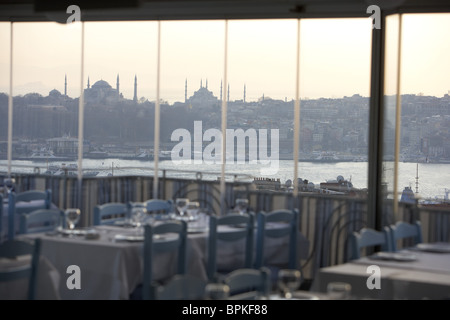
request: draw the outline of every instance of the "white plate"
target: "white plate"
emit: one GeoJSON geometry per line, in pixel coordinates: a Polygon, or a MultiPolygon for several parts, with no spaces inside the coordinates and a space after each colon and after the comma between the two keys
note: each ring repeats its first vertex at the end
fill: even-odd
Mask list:
{"type": "Polygon", "coordinates": [[[91,228],[79,229],[72,229],[74,230],[68,229],[64,229],[60,228],[59,230],[58,228],[58,232],[64,235],[71,235],[84,236],[89,233],[95,232],[95,230],[91,228]]]}
{"type": "Polygon", "coordinates": [[[203,233],[208,231],[210,229],[207,227],[189,227],[188,225],[188,230],[187,228],[188,233],[203,233]]]}
{"type": "Polygon", "coordinates": [[[397,252],[379,252],[369,257],[372,259],[385,260],[404,262],[413,261],[417,260],[417,256],[413,254],[409,253],[397,252]]]}
{"type": "Polygon", "coordinates": [[[188,222],[195,221],[199,219],[199,217],[197,216],[180,216],[178,215],[173,218],[176,220],[182,220],[188,222]]]}
{"type": "Polygon", "coordinates": [[[144,235],[140,235],[124,234],[118,234],[113,238],[117,241],[123,241],[136,242],[140,242],[144,241],[144,235]]]}
{"type": "MultiPolygon", "coordinates": [[[[118,234],[113,238],[117,241],[121,241],[138,242],[143,242],[144,240],[144,235],[128,234],[118,234]]],[[[164,239],[164,236],[156,234],[153,237],[154,240],[160,240],[164,239]]]]}
{"type": "Polygon", "coordinates": [[[319,297],[313,294],[305,292],[294,292],[293,295],[294,296],[290,299],[284,297],[279,295],[280,294],[275,294],[270,296],[270,300],[320,300],[319,297]]]}
{"type": "Polygon", "coordinates": [[[428,243],[420,243],[422,244],[417,244],[416,248],[422,251],[438,253],[450,253],[450,244],[429,243],[428,243]]]}

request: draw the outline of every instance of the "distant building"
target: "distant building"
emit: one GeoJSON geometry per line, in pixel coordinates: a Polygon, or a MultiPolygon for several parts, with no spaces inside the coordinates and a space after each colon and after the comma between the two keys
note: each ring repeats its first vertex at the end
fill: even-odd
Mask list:
{"type": "Polygon", "coordinates": [[[190,98],[186,100],[186,103],[194,108],[205,108],[214,107],[219,105],[219,101],[217,97],[214,96],[212,92],[208,90],[208,85],[206,81],[206,87],[203,87],[202,82],[201,83],[200,88],[196,91],[194,93],[190,98]]]}
{"type": "MultiPolygon", "coordinates": [[[[62,156],[76,156],[78,153],[78,138],[68,136],[67,134],[62,137],[52,138],[46,140],[49,149],[52,150],[55,155],[62,156]]],[[[83,152],[87,152],[89,148],[89,145],[83,143],[83,152]]]]}
{"type": "MultiPolygon", "coordinates": [[[[106,80],[100,80],[95,82],[91,87],[89,77],[88,80],[87,87],[84,91],[84,101],[87,103],[101,103],[116,102],[122,100],[123,96],[120,92],[119,74],[117,76],[117,80],[115,90],[106,80]]],[[[133,101],[137,102],[137,76],[135,76],[134,83],[134,94],[133,101]]]]}

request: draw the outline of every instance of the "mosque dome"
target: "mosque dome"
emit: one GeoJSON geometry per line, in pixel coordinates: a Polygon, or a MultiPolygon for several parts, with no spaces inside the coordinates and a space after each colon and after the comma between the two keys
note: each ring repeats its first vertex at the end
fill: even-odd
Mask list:
{"type": "Polygon", "coordinates": [[[103,80],[100,80],[96,82],[92,85],[92,88],[99,89],[109,89],[113,88],[108,84],[109,83],[103,80]]]}
{"type": "Polygon", "coordinates": [[[58,90],[54,89],[49,92],[49,96],[53,96],[57,97],[62,95],[61,94],[58,90]]]}

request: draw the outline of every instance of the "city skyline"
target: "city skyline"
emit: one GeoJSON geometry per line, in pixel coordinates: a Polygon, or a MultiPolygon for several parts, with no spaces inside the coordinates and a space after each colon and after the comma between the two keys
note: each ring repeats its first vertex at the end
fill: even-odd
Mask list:
{"type": "MultiPolygon", "coordinates": [[[[353,19],[304,19],[301,23],[301,35],[300,95],[302,99],[335,98],[357,94],[369,96],[370,72],[371,18],[353,19]]],[[[256,101],[263,96],[290,101],[295,97],[295,68],[297,19],[281,20],[234,20],[228,22],[228,82],[230,86],[230,101],[242,99],[245,84],[247,101],[256,101]]],[[[138,98],[144,97],[153,102],[156,97],[156,62],[157,22],[85,22],[85,62],[83,87],[85,89],[88,75],[93,82],[102,79],[114,86],[115,78],[119,73],[121,80],[121,91],[126,99],[133,99],[133,79],[136,74],[139,80],[138,98]]],[[[13,96],[32,92],[45,95],[53,89],[63,92],[64,75],[68,77],[68,96],[79,97],[81,39],[79,26],[50,23],[14,23],[13,96]]],[[[215,96],[220,97],[220,83],[223,79],[224,21],[163,21],[161,25],[161,85],[160,98],[169,102],[184,101],[186,78],[188,82],[188,97],[199,88],[200,81],[208,79],[208,88],[215,96]]],[[[450,35],[450,20],[446,14],[409,15],[403,16],[402,94],[422,94],[441,97],[450,90],[448,79],[450,72],[450,44],[444,40],[450,35]]],[[[0,56],[0,92],[9,93],[9,23],[0,23],[0,43],[5,44],[0,56]]],[[[387,94],[396,93],[392,85],[385,89],[387,94]]],[[[389,69],[386,76],[391,77],[389,69]]]]}

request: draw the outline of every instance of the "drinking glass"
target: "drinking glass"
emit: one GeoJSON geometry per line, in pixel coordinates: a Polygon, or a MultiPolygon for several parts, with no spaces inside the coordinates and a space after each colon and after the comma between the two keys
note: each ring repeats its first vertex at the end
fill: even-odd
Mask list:
{"type": "Polygon", "coordinates": [[[76,208],[69,208],[65,210],[65,214],[66,220],[69,226],[69,229],[72,230],[74,229],[80,218],[81,213],[80,209],[76,208]]]}
{"type": "Polygon", "coordinates": [[[228,299],[230,293],[230,289],[228,285],[221,283],[210,283],[206,285],[205,290],[206,299],[209,300],[224,300],[228,299]]]}
{"type": "Polygon", "coordinates": [[[176,201],[176,206],[180,215],[183,216],[187,207],[189,203],[189,199],[185,198],[177,198],[176,201]]]}
{"type": "Polygon", "coordinates": [[[345,300],[350,298],[351,290],[351,286],[349,283],[341,282],[329,282],[327,286],[327,293],[328,295],[331,300],[345,300]]]}
{"type": "Polygon", "coordinates": [[[134,226],[135,226],[139,229],[142,225],[145,219],[147,214],[147,210],[145,207],[141,206],[137,206],[132,208],[132,218],[134,226]]]}
{"type": "Polygon", "coordinates": [[[13,178],[8,178],[4,180],[4,184],[6,188],[8,195],[13,190],[15,183],[15,179],[13,178]]]}
{"type": "Polygon", "coordinates": [[[190,201],[187,206],[186,209],[187,215],[193,218],[197,217],[197,216],[200,206],[199,202],[193,201],[192,202],[190,201]]]}
{"type": "Polygon", "coordinates": [[[301,283],[301,273],[299,270],[295,269],[281,269],[278,274],[278,285],[284,298],[289,299],[291,299],[294,291],[297,290],[301,283]]]}
{"type": "Polygon", "coordinates": [[[236,201],[235,207],[237,210],[241,215],[246,213],[247,212],[248,204],[248,199],[241,198],[237,198],[236,201]]]}

